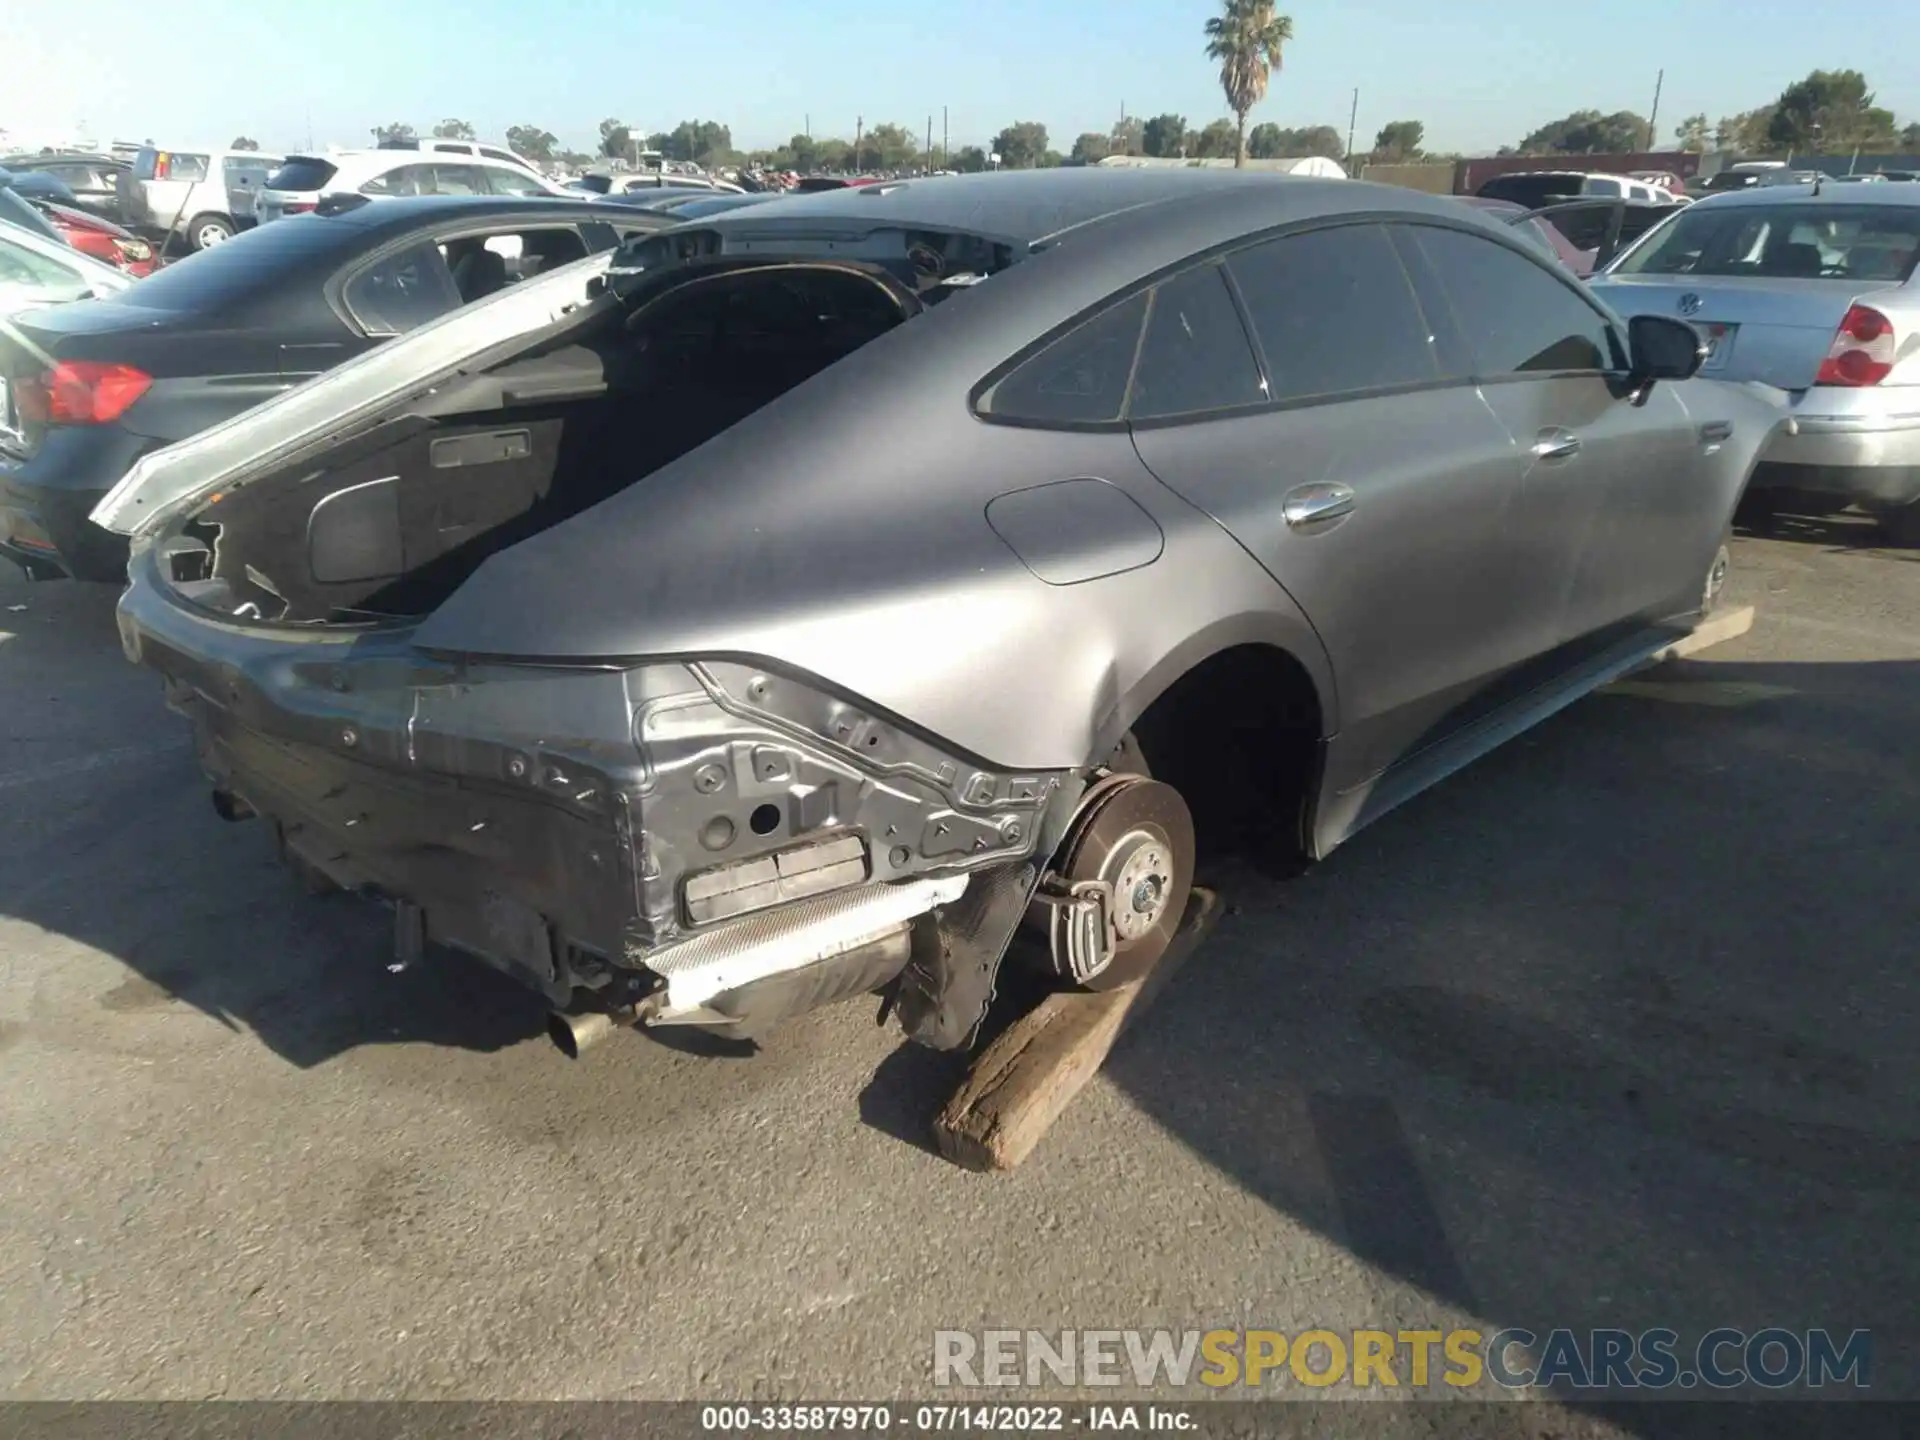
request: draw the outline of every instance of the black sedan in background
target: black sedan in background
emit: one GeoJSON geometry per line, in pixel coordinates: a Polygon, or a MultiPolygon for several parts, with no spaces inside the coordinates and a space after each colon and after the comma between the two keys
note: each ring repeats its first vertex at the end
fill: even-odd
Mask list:
{"type": "Polygon", "coordinates": [[[0,324],[0,552],[38,578],[64,573],[86,580],[124,581],[127,546],[86,519],[92,508],[140,456],[217,424],[390,338],[529,276],[613,247],[623,238],[673,223],[670,217],[596,201],[502,197],[441,197],[378,201],[350,196],[315,213],[268,224],[166,268],[117,297],[32,311],[0,324]]]}
{"type": "Polygon", "coordinates": [[[47,151],[0,156],[0,166],[17,174],[47,175],[73,197],[67,202],[96,216],[117,223],[124,223],[117,191],[119,174],[132,171],[130,162],[107,155],[47,151]]]}

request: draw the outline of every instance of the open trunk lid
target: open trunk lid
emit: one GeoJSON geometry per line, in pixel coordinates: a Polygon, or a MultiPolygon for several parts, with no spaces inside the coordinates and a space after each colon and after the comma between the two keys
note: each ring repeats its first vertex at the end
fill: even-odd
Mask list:
{"type": "Polygon", "coordinates": [[[482,367],[508,348],[582,311],[592,303],[618,303],[610,299],[595,300],[593,283],[606,272],[609,251],[512,286],[487,299],[455,311],[337,367],[320,378],[138,461],[92,511],[93,522],[139,542],[218,491],[232,490],[292,463],[307,447],[335,442],[376,420],[397,401],[427,392],[470,367],[482,367]]]}
{"type": "Polygon", "coordinates": [[[1811,387],[1843,317],[1855,301],[1871,305],[1875,294],[1900,288],[1897,282],[1865,283],[1855,279],[1809,279],[1694,276],[1609,275],[1594,280],[1594,291],[1623,316],[1654,314],[1686,319],[1700,329],[1713,347],[1702,373],[1713,378],[1756,381],[1790,391],[1811,387]]]}

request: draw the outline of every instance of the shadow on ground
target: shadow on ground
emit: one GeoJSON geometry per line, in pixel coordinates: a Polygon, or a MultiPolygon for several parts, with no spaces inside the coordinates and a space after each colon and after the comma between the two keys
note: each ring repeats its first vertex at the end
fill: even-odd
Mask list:
{"type": "Polygon", "coordinates": [[[1853,511],[1804,513],[1788,507],[1769,515],[1740,516],[1735,520],[1738,533],[1747,537],[1815,545],[1832,554],[1855,553],[1909,563],[1920,562],[1920,549],[1894,544],[1874,517],[1853,511]]]}
{"type": "Polygon", "coordinates": [[[119,652],[112,588],[62,582],[0,584],[0,802],[9,814],[0,832],[0,913],[123,960],[131,973],[98,1000],[109,1014],[138,1015],[184,1001],[228,1025],[245,1028],[296,1066],[316,1065],[360,1044],[415,1042],[491,1051],[542,1033],[545,1010],[523,987],[459,956],[438,956],[401,975],[387,973],[391,920],[384,910],[349,896],[308,896],[274,858],[265,826],[220,821],[192,754],[186,721],[164,709],[154,677],[129,665],[119,652]]]}
{"type": "MultiPolygon", "coordinates": [[[[1239,906],[1159,1009],[1115,1051],[1107,1074],[1168,1131],[1272,1204],[1332,1235],[1387,1276],[1493,1323],[1535,1330],[1670,1327],[1693,1339],[1717,1325],[1875,1331],[1875,1395],[1920,1396],[1912,1295],[1920,1285],[1920,995],[1911,960],[1920,899],[1907,877],[1920,840],[1919,662],[1669,665],[1648,684],[1594,697],[1411,805],[1295,883],[1238,886],[1239,906]]],[[[1720,1432],[1669,1429],[1654,1406],[1646,1434],[1720,1432]]]]}
{"type": "MultiPolygon", "coordinates": [[[[1717,1325],[1875,1331],[1875,1393],[1916,1397],[1914,1294],[1920,1292],[1920,1006],[1912,974],[1920,907],[1912,869],[1920,843],[1920,662],[1684,664],[1577,706],[1390,817],[1297,881],[1225,876],[1229,914],[1174,988],[1114,1053],[1106,1074],[1151,1119],[1251,1193],[1369,1261],[1402,1314],[1444,1303],[1496,1326],[1674,1328],[1689,1337],[1717,1325]]],[[[8,825],[0,836],[0,913],[120,959],[130,975],[98,1002],[110,1012],[184,1000],[306,1067],[358,1046],[407,1041],[489,1051],[537,1034],[541,1007],[510,981],[461,961],[388,976],[385,914],[352,899],[305,897],[275,864],[261,827],[224,825],[151,681],[119,660],[108,598],[41,585],[6,588],[0,668],[8,825]]],[[[887,1060],[860,1100],[868,1124],[916,1145],[961,1072],[957,1059],[906,1048],[887,1060]]],[[[1725,1433],[1659,1407],[1623,1409],[1613,1419],[1646,1434],[1725,1433]]]]}

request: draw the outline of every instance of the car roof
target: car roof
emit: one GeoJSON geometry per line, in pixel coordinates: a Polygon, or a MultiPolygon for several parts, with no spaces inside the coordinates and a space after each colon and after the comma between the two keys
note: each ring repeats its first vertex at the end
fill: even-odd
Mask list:
{"type": "MultiPolygon", "coordinates": [[[[1697,200],[1692,208],[1710,207],[1716,209],[1736,207],[1775,206],[1832,203],[1833,197],[1824,184],[1806,183],[1763,185],[1717,193],[1697,200]]],[[[1864,206],[1920,207],[1920,195],[1897,184],[1851,188],[1845,192],[1845,204],[1864,206]]]]}
{"type": "Polygon", "coordinates": [[[400,197],[354,204],[338,210],[313,216],[291,216],[272,224],[305,223],[310,219],[353,228],[362,232],[397,232],[463,218],[486,219],[520,215],[530,220],[596,217],[625,224],[649,213],[636,207],[611,204],[599,197],[525,196],[435,196],[400,197]]]}
{"type": "Polygon", "coordinates": [[[69,164],[81,163],[105,165],[130,165],[130,161],[121,158],[94,152],[61,151],[57,152],[14,152],[0,156],[0,165],[15,168],[27,168],[35,165],[56,163],[69,164]]]}
{"type": "Polygon", "coordinates": [[[282,152],[261,150],[237,150],[224,146],[160,144],[148,143],[140,147],[141,152],[176,154],[202,154],[226,156],[257,156],[263,159],[282,159],[282,152]]]}
{"type": "Polygon", "coordinates": [[[1251,208],[1268,213],[1262,224],[1278,224],[1324,211],[1336,213],[1365,208],[1458,215],[1451,198],[1363,182],[1195,168],[1153,169],[1076,167],[921,178],[782,197],[777,203],[750,207],[713,218],[710,226],[730,233],[784,229],[796,221],[969,233],[1027,246],[1084,225],[1132,213],[1141,225],[1176,222],[1188,229],[1205,229],[1210,215],[1251,208]]]}
{"type": "Polygon", "coordinates": [[[375,174],[412,165],[457,163],[492,168],[524,170],[525,166],[490,156],[463,152],[407,148],[342,150],[326,155],[301,155],[286,158],[322,161],[332,164],[338,173],[375,174]]]}

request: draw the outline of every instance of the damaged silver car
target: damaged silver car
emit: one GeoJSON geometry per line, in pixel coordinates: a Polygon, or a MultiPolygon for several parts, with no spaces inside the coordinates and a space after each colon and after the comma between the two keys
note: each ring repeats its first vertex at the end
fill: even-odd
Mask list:
{"type": "Polygon", "coordinates": [[[1178,927],[1202,845],[1320,856],[1403,799],[1631,666],[1715,600],[1733,506],[1780,411],[1756,390],[1694,379],[1702,345],[1683,321],[1619,321],[1525,242],[1449,200],[1359,184],[1210,173],[1076,170],[908,181],[779,201],[647,236],[452,315],[138,464],[93,516],[135,540],[121,637],[192,722],[222,815],[264,818],[287,859],[312,878],[390,901],[400,964],[434,943],[469,951],[545,993],[564,1049],[628,1023],[695,1025],[747,1036],[819,1004],[888,986],[909,1035],[951,1049],[976,1033],[1015,930],[1032,923],[1061,984],[1112,987],[1145,973],[1178,927]]]}

